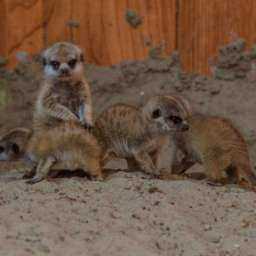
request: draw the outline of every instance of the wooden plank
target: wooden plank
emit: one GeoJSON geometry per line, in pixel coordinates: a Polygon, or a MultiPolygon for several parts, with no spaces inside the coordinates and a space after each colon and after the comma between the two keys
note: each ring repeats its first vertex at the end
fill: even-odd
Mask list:
{"type": "Polygon", "coordinates": [[[72,0],[44,0],[43,7],[43,12],[45,28],[45,36],[44,40],[46,45],[48,46],[58,41],[70,41],[71,39],[71,29],[69,25],[70,22],[72,18],[72,0]]]}
{"type": "Polygon", "coordinates": [[[1,33],[0,48],[0,56],[8,57],[7,56],[7,25],[6,27],[7,22],[7,18],[6,14],[7,12],[6,8],[6,4],[4,0],[0,0],[0,29],[1,33]]]}
{"type": "Polygon", "coordinates": [[[166,52],[169,54],[175,48],[176,38],[176,24],[175,20],[176,10],[176,0],[96,0],[92,1],[88,0],[77,0],[73,2],[72,11],[72,18],[79,22],[80,26],[74,30],[74,41],[85,48],[88,61],[102,65],[108,65],[115,64],[125,59],[142,59],[147,56],[149,48],[146,44],[147,40],[151,42],[151,46],[156,46],[163,42],[166,44],[166,52]],[[143,21],[141,25],[136,28],[132,27],[126,20],[125,15],[128,9],[135,11],[141,16],[143,21]]]}
{"type": "Polygon", "coordinates": [[[219,47],[231,41],[235,37],[240,37],[245,38],[249,46],[255,41],[256,37],[254,25],[256,21],[256,1],[252,0],[210,0],[179,0],[178,29],[178,49],[181,55],[181,59],[184,67],[187,71],[199,72],[205,74],[209,74],[209,59],[216,55],[218,52],[219,47]]]}
{"type": "Polygon", "coordinates": [[[10,61],[10,66],[14,66],[17,62],[16,55],[17,51],[24,51],[28,52],[32,54],[37,53],[43,48],[43,27],[42,4],[43,0],[24,0],[26,1],[18,0],[6,0],[7,20],[5,25],[7,30],[7,39],[8,41],[7,50],[10,61]]]}

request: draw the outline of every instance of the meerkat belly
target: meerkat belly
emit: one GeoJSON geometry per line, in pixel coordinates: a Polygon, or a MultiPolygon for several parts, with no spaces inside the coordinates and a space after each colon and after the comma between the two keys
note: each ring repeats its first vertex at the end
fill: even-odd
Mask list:
{"type": "Polygon", "coordinates": [[[54,159],[55,157],[56,162],[54,166],[54,169],[62,169],[71,170],[71,171],[79,169],[84,168],[84,166],[83,164],[86,156],[84,154],[83,155],[81,150],[70,147],[71,148],[58,149],[57,148],[53,154],[54,159]]]}
{"type": "Polygon", "coordinates": [[[131,157],[132,155],[132,149],[133,149],[131,144],[127,138],[123,137],[123,138],[114,139],[111,144],[112,149],[115,153],[117,155],[121,157],[131,157]]]}

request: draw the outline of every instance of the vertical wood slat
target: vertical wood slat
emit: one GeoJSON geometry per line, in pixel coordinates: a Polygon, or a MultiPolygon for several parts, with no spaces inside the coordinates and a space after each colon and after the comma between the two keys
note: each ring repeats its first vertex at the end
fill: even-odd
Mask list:
{"type": "Polygon", "coordinates": [[[8,55],[7,48],[7,34],[6,19],[7,19],[6,15],[7,11],[6,9],[6,5],[5,1],[1,0],[3,1],[0,0],[0,29],[1,33],[0,46],[0,55],[6,57],[8,55]]]}
{"type": "Polygon", "coordinates": [[[69,41],[71,38],[71,33],[70,28],[68,24],[72,17],[72,0],[43,0],[43,7],[42,11],[44,19],[44,31],[45,35],[44,36],[45,45],[47,46],[58,41],[69,41]]]}
{"type": "Polygon", "coordinates": [[[208,74],[209,72],[209,59],[217,54],[219,47],[231,41],[234,36],[245,38],[249,46],[256,41],[256,37],[254,25],[256,21],[256,2],[253,0],[226,0],[222,1],[218,0],[213,0],[209,1],[205,0],[179,0],[178,40],[179,44],[178,49],[181,55],[181,59],[185,70],[208,74]]]}
{"type": "Polygon", "coordinates": [[[73,19],[79,20],[80,28],[75,30],[75,42],[82,46],[86,49],[88,61],[103,65],[108,65],[115,64],[125,59],[142,59],[146,57],[148,53],[148,48],[145,43],[148,38],[152,42],[152,46],[157,46],[164,40],[168,54],[175,48],[176,34],[176,24],[174,19],[176,11],[176,0],[98,0],[94,1],[86,0],[75,0],[73,8],[73,19]],[[141,25],[136,28],[131,27],[125,19],[125,14],[128,9],[134,10],[142,17],[143,21],[141,25]],[[172,22],[167,26],[163,27],[163,18],[172,22]],[[166,17],[162,17],[164,12],[166,17]],[[163,7],[167,8],[164,11],[163,7]]]}
{"type": "Polygon", "coordinates": [[[5,48],[9,59],[12,66],[16,64],[17,61],[15,56],[17,51],[26,51],[32,53],[38,53],[43,47],[43,29],[42,25],[43,23],[42,6],[43,0],[9,0],[5,2],[6,14],[5,18],[6,40],[6,46],[5,48]]]}

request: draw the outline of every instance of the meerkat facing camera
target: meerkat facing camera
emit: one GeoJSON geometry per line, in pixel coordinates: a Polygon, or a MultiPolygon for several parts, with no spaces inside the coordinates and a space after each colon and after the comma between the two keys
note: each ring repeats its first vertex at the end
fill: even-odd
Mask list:
{"type": "Polygon", "coordinates": [[[168,101],[160,101],[158,97],[152,97],[147,101],[145,105],[140,108],[124,104],[116,104],[104,110],[96,120],[93,132],[100,144],[104,152],[103,165],[109,160],[117,157],[127,159],[128,169],[139,169],[149,174],[158,175],[160,174],[162,161],[161,157],[166,148],[169,144],[170,138],[170,133],[174,135],[176,131],[186,129],[186,125],[178,115],[176,109],[170,107],[168,101]]]}
{"type": "Polygon", "coordinates": [[[35,106],[33,131],[35,131],[44,127],[48,128],[53,127],[62,121],[69,121],[71,120],[82,124],[87,127],[92,127],[92,106],[90,88],[84,76],[84,71],[83,67],[84,59],[82,51],[79,47],[73,44],[65,42],[60,42],[55,44],[51,47],[44,51],[43,55],[44,73],[44,77],[35,106]]]}
{"type": "Polygon", "coordinates": [[[210,182],[219,183],[241,183],[245,181],[249,183],[249,185],[256,185],[256,177],[251,168],[249,154],[245,140],[241,134],[233,125],[230,121],[224,118],[218,117],[198,115],[193,115],[186,119],[189,127],[189,129],[179,134],[179,148],[184,152],[185,156],[179,167],[175,173],[180,173],[184,172],[195,163],[202,163],[205,168],[206,175],[210,182]]]}

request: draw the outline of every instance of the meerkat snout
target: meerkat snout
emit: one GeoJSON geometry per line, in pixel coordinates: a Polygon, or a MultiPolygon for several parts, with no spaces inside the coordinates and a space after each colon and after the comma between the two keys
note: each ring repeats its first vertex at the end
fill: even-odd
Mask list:
{"type": "Polygon", "coordinates": [[[185,131],[189,129],[189,126],[187,122],[180,117],[178,112],[174,109],[166,109],[165,106],[163,106],[153,110],[152,114],[152,118],[156,124],[158,128],[159,129],[163,131],[169,132],[172,131],[185,131]]]}

